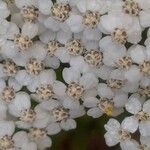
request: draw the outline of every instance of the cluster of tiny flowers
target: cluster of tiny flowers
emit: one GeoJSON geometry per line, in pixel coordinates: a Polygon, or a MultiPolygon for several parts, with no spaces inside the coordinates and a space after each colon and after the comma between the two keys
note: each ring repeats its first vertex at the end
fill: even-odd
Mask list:
{"type": "Polygon", "coordinates": [[[0,150],[44,150],[52,145],[51,137],[62,130],[67,131],[76,128],[76,118],[86,115],[96,118],[106,115],[112,117],[104,126],[107,131],[104,136],[108,146],[113,146],[119,143],[122,150],[150,150],[150,28],[150,0],[59,0],[55,1],[49,0],[0,0],[0,150]],[[125,114],[122,123],[119,123],[116,118],[123,113],[125,114]]]}

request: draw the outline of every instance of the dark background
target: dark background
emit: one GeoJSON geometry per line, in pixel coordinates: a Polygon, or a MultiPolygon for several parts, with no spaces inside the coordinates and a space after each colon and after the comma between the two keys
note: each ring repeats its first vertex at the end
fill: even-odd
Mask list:
{"type": "Polygon", "coordinates": [[[66,132],[63,131],[58,134],[59,135],[52,136],[52,139],[53,143],[51,149],[52,150],[120,150],[119,146],[118,145],[114,147],[109,147],[105,144],[104,133],[105,135],[104,125],[108,120],[109,119],[105,116],[98,119],[94,119],[91,117],[86,117],[88,116],[79,119],[76,119],[77,123],[77,129],[66,132]]]}

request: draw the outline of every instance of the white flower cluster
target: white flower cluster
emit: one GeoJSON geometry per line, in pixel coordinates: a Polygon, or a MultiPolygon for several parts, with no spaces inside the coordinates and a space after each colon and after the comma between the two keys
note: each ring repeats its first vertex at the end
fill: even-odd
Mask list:
{"type": "Polygon", "coordinates": [[[150,150],[150,49],[150,0],[57,0],[55,3],[50,0],[0,0],[0,150],[44,150],[50,147],[52,143],[50,136],[58,133],[62,130],[68,131],[76,128],[76,123],[75,119],[86,114],[94,118],[98,118],[104,114],[115,117],[124,112],[129,112],[121,124],[115,119],[110,119],[105,126],[107,132],[105,135],[106,142],[108,146],[113,146],[120,143],[122,150],[150,150]],[[140,135],[139,141],[134,140],[134,135],[140,135]]]}

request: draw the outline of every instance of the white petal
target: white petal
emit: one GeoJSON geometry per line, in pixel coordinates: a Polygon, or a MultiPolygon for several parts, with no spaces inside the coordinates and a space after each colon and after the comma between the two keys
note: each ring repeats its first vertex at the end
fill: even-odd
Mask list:
{"type": "Polygon", "coordinates": [[[147,137],[141,136],[140,137],[141,144],[144,144],[150,147],[150,136],[147,137]]]}
{"type": "Polygon", "coordinates": [[[86,40],[91,41],[89,40],[93,41],[91,40],[98,40],[96,41],[100,40],[101,36],[102,36],[100,31],[97,29],[85,29],[83,33],[83,36],[86,40]]]}
{"type": "Polygon", "coordinates": [[[84,99],[84,101],[83,105],[88,108],[95,107],[96,107],[99,101],[97,98],[93,97],[88,97],[84,99]]]}
{"type": "Polygon", "coordinates": [[[60,64],[60,60],[56,57],[55,56],[51,57],[47,56],[45,59],[45,62],[46,66],[50,67],[51,68],[55,69],[59,68],[60,64]]]}
{"type": "Polygon", "coordinates": [[[141,24],[140,26],[139,19],[137,18],[133,18],[133,23],[132,24],[127,31],[128,38],[128,42],[135,44],[138,44],[136,43],[140,42],[141,38],[142,40],[142,34],[141,36],[142,31],[141,24]]]}
{"type": "Polygon", "coordinates": [[[98,83],[98,80],[95,75],[91,73],[86,73],[88,74],[85,74],[81,77],[79,83],[80,81],[80,85],[83,85],[85,89],[90,89],[96,87],[97,87],[98,83]]]}
{"type": "Polygon", "coordinates": [[[146,122],[141,122],[139,125],[139,130],[142,136],[150,136],[150,121],[144,121],[146,122]]]}
{"type": "Polygon", "coordinates": [[[132,133],[134,133],[138,128],[138,119],[137,119],[133,116],[129,117],[127,117],[122,121],[121,125],[123,129],[132,133]]]}
{"type": "Polygon", "coordinates": [[[117,137],[112,134],[107,133],[104,135],[106,143],[108,146],[114,146],[119,143],[119,139],[117,137]]]}
{"type": "Polygon", "coordinates": [[[76,123],[75,120],[71,119],[69,119],[61,121],[60,125],[63,130],[67,131],[73,129],[77,128],[76,127],[76,123]]]}
{"type": "Polygon", "coordinates": [[[15,36],[15,35],[19,34],[19,29],[15,23],[10,23],[9,29],[7,31],[7,38],[13,40],[15,36]]]}
{"type": "Polygon", "coordinates": [[[111,99],[114,95],[113,90],[112,92],[111,88],[109,88],[106,84],[100,83],[98,86],[98,94],[102,97],[103,97],[111,99]]]}
{"type": "Polygon", "coordinates": [[[115,119],[111,119],[113,118],[109,119],[109,120],[105,126],[104,126],[107,131],[116,131],[120,129],[120,123],[115,119]]]}
{"type": "Polygon", "coordinates": [[[126,141],[122,141],[120,144],[120,145],[122,149],[123,150],[139,150],[139,144],[134,140],[124,140],[126,141]]]}
{"type": "Polygon", "coordinates": [[[53,31],[58,31],[60,29],[60,25],[58,21],[52,18],[49,18],[44,21],[44,26],[45,24],[46,28],[51,29],[53,31]]]}
{"type": "Polygon", "coordinates": [[[84,114],[85,116],[85,111],[83,106],[78,107],[80,108],[72,109],[70,111],[70,118],[78,118],[83,116],[84,114]]]}
{"type": "Polygon", "coordinates": [[[36,117],[36,118],[33,123],[33,126],[37,128],[44,128],[48,125],[49,121],[49,114],[45,111],[39,108],[40,107],[35,107],[36,117]]]}
{"type": "Polygon", "coordinates": [[[66,42],[69,41],[72,37],[72,33],[70,32],[65,32],[61,30],[57,33],[57,39],[60,43],[64,44],[68,43],[66,42]]]}
{"type": "Polygon", "coordinates": [[[15,0],[15,3],[18,8],[23,8],[25,6],[33,6],[31,5],[36,6],[36,1],[34,0],[25,0],[19,1],[21,0],[15,0]]]}
{"type": "Polygon", "coordinates": [[[150,100],[147,100],[143,105],[143,111],[149,114],[150,114],[150,100]]]}
{"type": "Polygon", "coordinates": [[[56,33],[50,30],[46,30],[44,33],[43,31],[39,37],[40,39],[43,43],[48,43],[50,41],[55,39],[56,33]]]}
{"type": "Polygon", "coordinates": [[[19,147],[23,147],[21,146],[25,143],[28,143],[28,137],[26,132],[22,131],[15,133],[15,135],[13,137],[14,143],[15,141],[15,146],[19,147]]]}
{"type": "Polygon", "coordinates": [[[30,98],[30,97],[27,93],[23,92],[18,92],[20,93],[17,93],[15,98],[13,102],[9,105],[9,110],[11,114],[17,117],[19,117],[21,113],[21,111],[26,110],[24,109],[29,109],[31,105],[30,98]]]}
{"type": "Polygon", "coordinates": [[[48,125],[46,129],[47,129],[48,135],[54,135],[60,132],[61,130],[60,125],[57,123],[52,123],[48,125]]]}
{"type": "Polygon", "coordinates": [[[39,10],[45,15],[49,15],[51,11],[51,8],[53,4],[52,5],[52,1],[48,0],[41,0],[43,1],[39,0],[38,1],[39,10]]]}
{"type": "Polygon", "coordinates": [[[65,48],[60,48],[56,51],[55,56],[59,58],[62,63],[66,63],[70,61],[70,56],[67,49],[65,48]]]}
{"type": "Polygon", "coordinates": [[[77,82],[78,83],[80,77],[80,73],[76,68],[76,70],[72,68],[65,68],[64,67],[63,71],[62,75],[63,73],[63,78],[65,81],[65,82],[69,84],[69,83],[73,82],[77,82]]]}
{"type": "Polygon", "coordinates": [[[32,79],[29,75],[25,70],[21,70],[16,74],[15,79],[22,85],[28,85],[32,80],[32,79]]]}
{"type": "Polygon", "coordinates": [[[6,119],[7,113],[7,105],[2,101],[0,101],[0,120],[2,120],[6,119]]]}
{"type": "Polygon", "coordinates": [[[141,11],[139,15],[140,23],[143,27],[149,27],[150,25],[150,20],[149,22],[150,18],[150,11],[148,10],[144,10],[146,11],[141,11]]]}
{"type": "Polygon", "coordinates": [[[53,109],[58,107],[60,105],[58,101],[56,100],[49,100],[51,101],[46,101],[39,104],[38,106],[43,109],[49,111],[53,110],[53,109]]]}
{"type": "Polygon", "coordinates": [[[124,107],[128,100],[128,94],[121,91],[120,91],[116,93],[113,99],[114,102],[116,107],[124,107]]]}
{"type": "Polygon", "coordinates": [[[79,101],[72,99],[68,97],[65,97],[63,102],[63,106],[66,108],[71,109],[75,109],[79,108],[80,104],[79,101]]]}
{"type": "Polygon", "coordinates": [[[132,59],[135,63],[142,64],[146,58],[146,56],[145,47],[144,47],[140,45],[135,45],[131,47],[130,47],[129,51],[128,49],[130,55],[132,59]]]}
{"type": "Polygon", "coordinates": [[[9,16],[10,12],[8,8],[7,7],[7,3],[3,2],[5,1],[0,1],[0,7],[1,5],[0,10],[0,18],[5,18],[9,16]]]}
{"type": "Polygon", "coordinates": [[[1,51],[1,53],[5,56],[9,58],[12,58],[16,56],[18,52],[18,50],[15,45],[14,42],[10,41],[6,41],[6,43],[2,46],[1,51]]]}
{"type": "Polygon", "coordinates": [[[32,126],[32,124],[27,122],[20,121],[16,121],[15,123],[17,128],[22,129],[30,129],[32,126]]]}
{"type": "Polygon", "coordinates": [[[52,144],[52,143],[51,139],[47,136],[45,137],[44,137],[40,139],[36,142],[37,144],[38,149],[41,150],[45,150],[46,148],[50,148],[52,144]]]}
{"type": "Polygon", "coordinates": [[[88,116],[92,116],[94,118],[98,118],[103,115],[103,112],[97,107],[96,107],[89,109],[87,112],[87,114],[88,116]]]}
{"type": "Polygon", "coordinates": [[[141,77],[142,77],[142,75],[138,67],[134,66],[132,66],[132,68],[131,66],[129,70],[125,72],[125,78],[130,82],[136,82],[140,81],[141,77]]]}
{"type": "Polygon", "coordinates": [[[129,101],[125,106],[126,110],[131,113],[133,114],[137,114],[141,109],[141,104],[139,100],[135,97],[131,97],[129,100],[129,101]]]}
{"type": "Polygon", "coordinates": [[[73,58],[70,60],[70,66],[71,66],[77,70],[79,70],[81,73],[86,72],[87,72],[89,68],[88,64],[86,64],[83,57],[82,56],[78,56],[73,58]]]}
{"type": "Polygon", "coordinates": [[[10,121],[0,121],[0,130],[1,128],[0,133],[0,137],[2,137],[6,135],[11,136],[13,135],[11,134],[13,134],[15,130],[15,126],[14,122],[10,121]]]}
{"type": "Polygon", "coordinates": [[[45,49],[43,44],[40,42],[35,42],[37,43],[33,43],[35,44],[29,48],[27,52],[28,59],[29,58],[35,58],[41,61],[45,59],[47,53],[46,49],[45,49]]]}
{"type": "Polygon", "coordinates": [[[82,17],[83,16],[77,15],[71,14],[73,15],[69,15],[71,16],[67,19],[66,23],[67,21],[67,24],[70,28],[72,32],[77,33],[81,32],[83,30],[82,17]]]}
{"type": "Polygon", "coordinates": [[[63,83],[59,81],[55,81],[53,85],[53,89],[55,94],[59,96],[64,96],[65,94],[66,89],[66,85],[63,83]]]}
{"type": "Polygon", "coordinates": [[[24,25],[22,27],[22,34],[27,36],[31,38],[31,39],[35,37],[37,35],[38,31],[38,25],[33,23],[31,23],[27,22],[29,23],[24,23],[24,25]]]}
{"type": "Polygon", "coordinates": [[[0,92],[2,92],[6,86],[6,83],[4,79],[0,79],[0,92]]]}
{"type": "Polygon", "coordinates": [[[39,82],[42,84],[53,84],[56,79],[56,74],[54,70],[50,69],[49,70],[45,70],[42,72],[41,73],[39,77],[39,82]]]}
{"type": "Polygon", "coordinates": [[[37,145],[33,142],[31,142],[27,144],[23,144],[22,146],[22,150],[37,150],[37,145]]]}
{"type": "Polygon", "coordinates": [[[9,86],[14,88],[16,90],[14,91],[18,91],[22,88],[21,84],[19,84],[17,80],[14,78],[9,78],[8,82],[9,86]]]}

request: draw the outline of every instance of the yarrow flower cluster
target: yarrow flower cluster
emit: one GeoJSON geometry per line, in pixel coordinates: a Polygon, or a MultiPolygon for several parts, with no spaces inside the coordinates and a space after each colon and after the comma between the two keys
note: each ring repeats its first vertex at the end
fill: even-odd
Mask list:
{"type": "Polygon", "coordinates": [[[104,126],[107,132],[104,136],[108,146],[113,146],[119,143],[122,150],[150,150],[150,28],[150,0],[58,0],[55,2],[51,0],[0,0],[0,150],[44,150],[52,146],[51,136],[56,134],[63,130],[67,131],[76,128],[76,118],[84,116],[86,114],[94,118],[98,118],[105,114],[111,118],[104,126]],[[116,117],[123,113],[126,114],[122,122],[118,122],[116,117]],[[134,139],[134,135],[138,135],[139,139],[134,139]]]}

